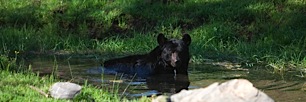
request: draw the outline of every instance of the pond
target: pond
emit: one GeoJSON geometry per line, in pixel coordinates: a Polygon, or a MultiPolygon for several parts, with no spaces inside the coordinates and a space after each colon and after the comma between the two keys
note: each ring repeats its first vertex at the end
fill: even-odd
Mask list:
{"type": "Polygon", "coordinates": [[[88,83],[91,84],[103,87],[106,87],[110,89],[110,91],[122,93],[122,95],[129,97],[139,97],[143,95],[149,96],[155,94],[162,94],[161,91],[165,94],[169,95],[174,93],[178,88],[182,88],[187,87],[190,89],[194,89],[204,87],[216,82],[223,82],[227,81],[231,79],[242,78],[247,79],[254,84],[253,85],[267,94],[276,101],[281,102],[291,102],[306,101],[306,92],[304,91],[306,87],[305,79],[298,76],[299,72],[294,71],[281,75],[277,74],[273,74],[271,70],[263,66],[256,66],[249,68],[242,68],[239,64],[235,63],[226,62],[216,62],[208,60],[201,64],[190,64],[189,69],[189,75],[187,80],[172,80],[168,77],[164,79],[164,76],[153,79],[149,82],[143,79],[137,78],[131,76],[108,74],[95,73],[94,69],[100,67],[101,61],[100,57],[91,56],[87,57],[47,57],[32,57],[25,62],[31,64],[33,72],[38,72],[42,75],[50,74],[53,72],[57,77],[79,83],[84,83],[86,79],[88,83]]]}

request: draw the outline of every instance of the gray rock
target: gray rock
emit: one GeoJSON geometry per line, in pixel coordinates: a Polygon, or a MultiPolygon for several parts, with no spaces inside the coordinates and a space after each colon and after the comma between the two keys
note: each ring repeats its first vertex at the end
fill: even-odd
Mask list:
{"type": "MultiPolygon", "coordinates": [[[[170,97],[171,102],[274,102],[274,100],[272,99],[264,93],[256,88],[252,86],[254,85],[247,80],[243,79],[235,79],[222,83],[223,84],[215,83],[214,83],[209,86],[205,88],[196,89],[187,91],[188,90],[183,90],[180,92],[171,96],[170,97]]],[[[160,100],[152,100],[155,102],[160,102],[160,100]]]]}
{"type": "Polygon", "coordinates": [[[81,86],[77,84],[68,82],[58,82],[54,84],[53,84],[49,90],[50,93],[53,98],[62,99],[70,99],[74,98],[75,95],[80,92],[81,88],[81,86]]]}

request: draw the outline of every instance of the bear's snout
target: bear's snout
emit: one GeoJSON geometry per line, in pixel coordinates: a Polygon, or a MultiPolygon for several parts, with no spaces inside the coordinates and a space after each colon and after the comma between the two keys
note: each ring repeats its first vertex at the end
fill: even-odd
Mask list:
{"type": "Polygon", "coordinates": [[[177,66],[177,62],[179,62],[180,58],[179,60],[178,53],[175,52],[171,54],[171,63],[170,63],[172,67],[176,67],[177,66]]]}

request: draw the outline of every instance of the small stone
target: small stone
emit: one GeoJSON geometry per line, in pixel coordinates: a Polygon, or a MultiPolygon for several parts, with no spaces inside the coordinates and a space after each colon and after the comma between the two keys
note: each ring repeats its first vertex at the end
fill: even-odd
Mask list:
{"type": "Polygon", "coordinates": [[[68,82],[58,82],[54,84],[53,84],[49,90],[50,93],[53,98],[62,99],[70,99],[74,98],[75,95],[80,92],[81,88],[81,86],[77,84],[68,82]]]}

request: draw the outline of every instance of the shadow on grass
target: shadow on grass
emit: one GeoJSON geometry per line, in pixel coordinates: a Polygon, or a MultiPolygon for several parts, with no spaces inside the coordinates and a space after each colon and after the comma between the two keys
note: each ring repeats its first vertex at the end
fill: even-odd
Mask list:
{"type": "MultiPolygon", "coordinates": [[[[129,37],[136,33],[144,34],[163,33],[176,36],[175,34],[188,33],[192,36],[193,42],[191,51],[203,56],[207,52],[214,54],[218,51],[221,53],[235,53],[245,52],[251,56],[255,49],[255,54],[263,57],[266,53],[278,56],[281,52],[285,58],[296,53],[300,53],[299,57],[306,55],[305,48],[305,33],[306,19],[305,10],[306,6],[304,1],[279,0],[268,1],[264,0],[237,0],[233,1],[229,0],[186,0],[182,3],[170,2],[166,4],[157,1],[149,3],[142,0],[116,0],[114,1],[83,1],[85,2],[76,1],[52,2],[48,7],[49,2],[43,1],[36,3],[30,3],[33,1],[27,1],[21,6],[16,7],[17,3],[11,3],[7,10],[4,5],[1,9],[1,14],[0,22],[2,23],[1,28],[17,27],[21,27],[25,26],[37,29],[39,33],[42,27],[51,26],[51,31],[54,36],[72,35],[80,37],[81,39],[96,38],[103,39],[112,36],[118,36],[129,37]],[[244,42],[246,47],[237,48],[233,50],[227,47],[237,43],[238,42],[244,42]],[[210,39],[212,40],[211,49],[206,45],[210,39]],[[216,45],[222,42],[229,43],[228,45],[216,45]],[[221,50],[232,50],[234,51],[223,52],[221,50]],[[284,52],[288,51],[288,56],[284,52]],[[252,45],[249,48],[248,44],[252,45]]],[[[8,5],[10,3],[4,2],[8,5]]]]}
{"type": "MultiPolygon", "coordinates": [[[[16,27],[25,25],[29,26],[40,27],[50,23],[55,24],[59,30],[67,30],[74,31],[84,25],[88,32],[95,33],[100,33],[114,35],[121,33],[143,32],[144,33],[152,31],[158,32],[162,32],[163,28],[171,26],[174,28],[179,28],[184,32],[191,31],[199,27],[213,24],[214,23],[221,23],[232,29],[232,33],[234,37],[245,37],[246,40],[251,40],[255,38],[266,37],[269,35],[281,35],[290,40],[299,38],[305,34],[299,33],[293,36],[286,34],[277,34],[277,32],[273,33],[272,31],[278,31],[292,29],[297,30],[304,30],[305,12],[305,3],[296,2],[288,0],[276,0],[272,1],[258,0],[237,0],[233,1],[227,0],[210,0],[206,1],[186,0],[182,3],[170,2],[166,4],[159,2],[153,2],[149,3],[142,0],[137,0],[125,1],[119,0],[117,1],[107,1],[95,2],[91,1],[81,2],[66,1],[62,3],[56,2],[49,7],[42,7],[49,3],[42,1],[32,3],[28,1],[22,6],[18,8],[6,9],[2,9],[2,13],[3,17],[0,21],[3,25],[16,27]]],[[[232,37],[229,35],[224,35],[220,34],[220,36],[228,37],[232,37]]],[[[220,33],[225,33],[221,31],[220,33]]]]}

